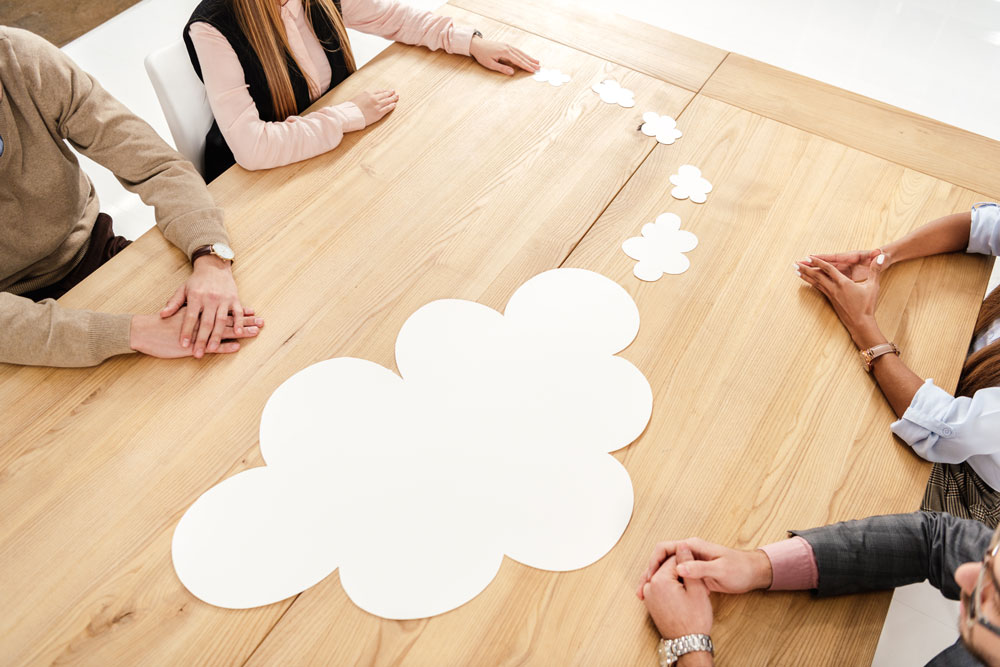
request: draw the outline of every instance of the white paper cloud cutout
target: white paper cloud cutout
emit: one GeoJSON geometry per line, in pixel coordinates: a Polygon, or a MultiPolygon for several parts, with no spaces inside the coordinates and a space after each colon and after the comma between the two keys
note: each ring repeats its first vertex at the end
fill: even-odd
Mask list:
{"type": "Polygon", "coordinates": [[[655,137],[659,143],[668,145],[673,143],[682,136],[682,132],[676,129],[676,121],[671,117],[666,115],[662,116],[654,112],[645,112],[642,117],[644,121],[640,128],[641,132],[647,136],[655,137]]]}
{"type": "Polygon", "coordinates": [[[671,195],[679,200],[689,198],[693,203],[704,203],[707,199],[706,194],[712,190],[712,184],[706,179],[702,177],[700,169],[692,165],[683,165],[679,169],[677,174],[670,176],[669,180],[675,186],[671,191],[671,195]]]}
{"type": "Polygon", "coordinates": [[[571,77],[557,69],[552,69],[540,68],[531,78],[538,81],[547,82],[551,85],[557,87],[569,82],[571,77]]]}
{"type": "Polygon", "coordinates": [[[362,609],[389,619],[420,618],[442,613],[471,600],[493,580],[505,554],[526,565],[559,572],[580,568],[597,561],[615,545],[630,520],[634,495],[627,470],[610,454],[641,435],[650,417],[653,394],[639,369],[615,354],[630,344],[639,329],[637,305],[622,287],[599,274],[577,269],[556,269],[531,278],[512,295],[503,315],[485,306],[462,300],[439,300],[420,308],[405,322],[395,342],[398,374],[363,359],[337,358],[311,365],[284,382],[269,399],[261,416],[260,450],[267,465],[242,472],[211,488],[188,509],[175,530],[172,547],[174,567],[185,587],[204,601],[221,607],[246,608],[277,602],[311,587],[339,567],[344,592],[362,609]]]}
{"type": "Polygon", "coordinates": [[[628,256],[638,261],[633,270],[635,277],[645,281],[657,281],[664,273],[673,274],[681,274],[689,268],[690,262],[683,253],[693,250],[698,244],[698,238],[691,232],[680,230],[681,219],[673,213],[664,213],[659,215],[654,223],[646,223],[641,230],[642,236],[629,238],[623,244],[623,250],[628,256]]]}
{"type": "Polygon", "coordinates": [[[634,94],[631,90],[621,87],[617,81],[610,79],[593,85],[592,90],[600,95],[601,100],[610,104],[617,104],[625,108],[630,108],[635,105],[634,94]]]}

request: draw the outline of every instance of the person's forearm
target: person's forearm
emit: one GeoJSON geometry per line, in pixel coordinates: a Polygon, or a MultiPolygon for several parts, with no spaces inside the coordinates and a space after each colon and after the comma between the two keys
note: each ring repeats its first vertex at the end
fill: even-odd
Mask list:
{"type": "MultiPolygon", "coordinates": [[[[923,382],[896,354],[888,353],[873,360],[872,372],[881,390],[897,417],[901,417],[909,406],[923,382]]],[[[860,350],[864,350],[889,341],[879,329],[875,320],[871,318],[851,334],[860,350]]]]}
{"type": "Polygon", "coordinates": [[[0,363],[57,367],[82,367],[93,366],[112,356],[131,352],[129,345],[130,316],[66,309],[50,299],[36,304],[29,299],[0,291],[0,363]]]}
{"type": "Polygon", "coordinates": [[[714,661],[712,654],[706,651],[695,651],[684,655],[679,658],[676,664],[680,667],[713,667],[714,661]]]}
{"type": "Polygon", "coordinates": [[[882,251],[888,254],[893,263],[943,253],[962,251],[968,247],[971,227],[971,211],[966,211],[945,216],[932,221],[901,238],[881,247],[882,251]]]}

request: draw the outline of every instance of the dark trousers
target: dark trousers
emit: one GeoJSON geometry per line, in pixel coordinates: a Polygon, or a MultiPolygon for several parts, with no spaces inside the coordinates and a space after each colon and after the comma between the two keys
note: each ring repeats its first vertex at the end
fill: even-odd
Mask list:
{"type": "Polygon", "coordinates": [[[37,301],[50,298],[55,299],[59,298],[130,244],[132,242],[122,237],[114,235],[111,217],[104,213],[100,213],[95,223],[85,254],[77,266],[66,276],[56,283],[22,295],[21,296],[37,301]]]}

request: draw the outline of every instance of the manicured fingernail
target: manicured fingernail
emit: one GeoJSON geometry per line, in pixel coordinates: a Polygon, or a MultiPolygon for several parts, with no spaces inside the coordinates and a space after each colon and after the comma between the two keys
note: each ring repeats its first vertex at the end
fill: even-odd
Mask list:
{"type": "Polygon", "coordinates": [[[884,264],[885,260],[885,256],[884,254],[880,254],[877,259],[877,264],[882,265],[884,264]]]}
{"type": "Polygon", "coordinates": [[[238,334],[236,335],[242,334],[242,327],[237,326],[237,327],[234,328],[234,333],[238,334]]]}
{"type": "Polygon", "coordinates": [[[262,318],[255,318],[254,321],[255,324],[259,326],[263,325],[264,322],[262,318]]]}
{"type": "Polygon", "coordinates": [[[253,326],[248,328],[248,333],[251,335],[256,335],[259,331],[258,327],[253,326]]]}
{"type": "Polygon", "coordinates": [[[808,257],[800,261],[806,264],[810,264],[812,263],[812,259],[809,257],[808,257]]]}
{"type": "Polygon", "coordinates": [[[800,271],[798,270],[796,270],[795,273],[797,277],[801,278],[802,275],[800,271]]]}
{"type": "Polygon", "coordinates": [[[182,341],[182,347],[186,348],[190,346],[190,339],[188,338],[183,338],[182,341]]]}

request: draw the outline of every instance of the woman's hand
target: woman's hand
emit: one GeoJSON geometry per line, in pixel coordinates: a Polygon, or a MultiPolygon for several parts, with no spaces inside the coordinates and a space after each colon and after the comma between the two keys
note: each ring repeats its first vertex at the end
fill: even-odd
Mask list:
{"type": "MultiPolygon", "coordinates": [[[[868,279],[870,273],[869,269],[872,261],[883,255],[883,259],[880,266],[883,271],[891,265],[891,258],[888,252],[877,248],[872,250],[864,250],[833,254],[820,254],[811,256],[827,262],[850,279],[856,282],[860,282],[868,279]]],[[[805,259],[803,263],[810,264],[805,259]]]]}
{"type": "MultiPolygon", "coordinates": [[[[874,316],[880,284],[880,275],[888,262],[879,263],[879,258],[885,255],[877,255],[868,263],[867,278],[861,282],[855,282],[846,274],[818,255],[796,263],[797,273],[802,280],[822,293],[828,300],[859,349],[865,349],[887,341],[877,327],[874,316]]],[[[851,273],[858,273],[853,268],[851,273]]]]}
{"type": "Polygon", "coordinates": [[[678,574],[686,579],[701,579],[710,591],[731,594],[738,594],[771,587],[772,573],[770,561],[766,554],[761,550],[745,551],[732,549],[697,538],[691,538],[683,541],[670,541],[658,543],[636,591],[638,598],[643,599],[646,586],[665,561],[686,548],[695,559],[679,565],[678,574]]]}
{"type": "Polygon", "coordinates": [[[356,96],[349,101],[354,103],[361,111],[365,120],[366,127],[376,122],[392,111],[395,108],[399,98],[398,94],[393,90],[381,90],[373,92],[364,92],[356,96]]]}
{"type": "Polygon", "coordinates": [[[505,43],[488,40],[474,36],[470,46],[470,55],[485,68],[503,73],[507,75],[513,75],[515,70],[508,65],[516,66],[528,72],[537,72],[540,66],[539,61],[529,56],[517,48],[505,43]]]}

